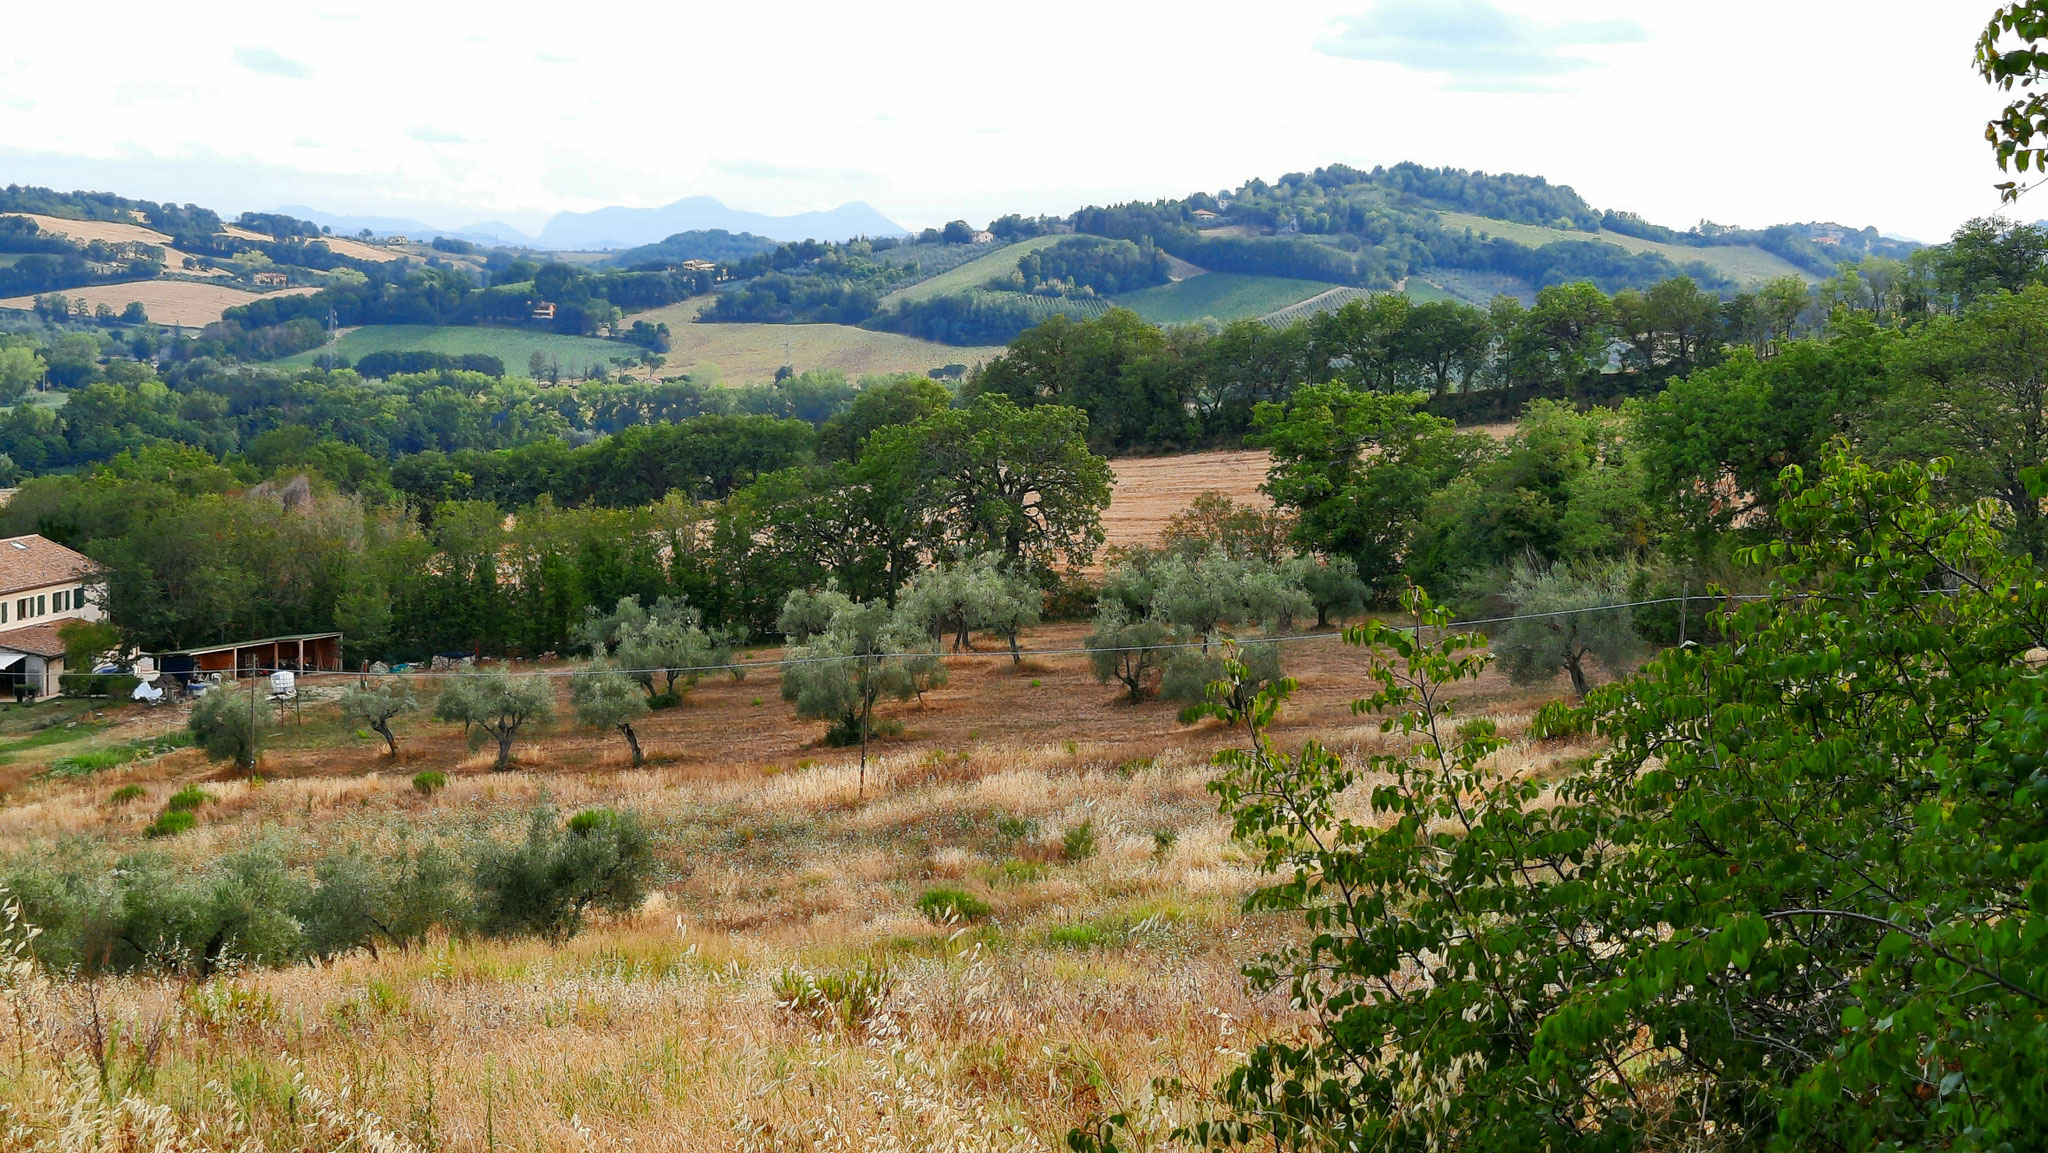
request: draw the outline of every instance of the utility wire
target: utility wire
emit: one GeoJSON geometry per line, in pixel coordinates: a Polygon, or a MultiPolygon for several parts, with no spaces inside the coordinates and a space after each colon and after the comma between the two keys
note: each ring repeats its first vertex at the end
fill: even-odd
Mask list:
{"type": "MultiPolygon", "coordinates": [[[[537,669],[521,674],[554,677],[592,676],[596,672],[617,672],[625,675],[694,674],[858,660],[881,660],[911,658],[957,658],[990,659],[1010,655],[1008,649],[979,652],[897,652],[751,660],[689,666],[636,669],[537,669]]],[[[1691,595],[1467,620],[1454,620],[1439,629],[1448,632],[1476,626],[1634,608],[1696,600],[1715,602],[1768,600],[1774,594],[1735,594],[1724,596],[1691,595]]],[[[1126,652],[1204,648],[1240,639],[1228,638],[1147,645],[1017,650],[1016,657],[1074,656],[1105,652],[1126,652]]],[[[1240,644],[1277,644],[1342,638],[1343,630],[1242,638],[1240,644]]],[[[408,670],[392,674],[409,678],[445,678],[487,676],[492,673],[476,670],[408,670]]],[[[257,668],[251,674],[262,674],[276,671],[304,671],[257,668]]],[[[345,670],[321,675],[363,675],[345,670]]]]}

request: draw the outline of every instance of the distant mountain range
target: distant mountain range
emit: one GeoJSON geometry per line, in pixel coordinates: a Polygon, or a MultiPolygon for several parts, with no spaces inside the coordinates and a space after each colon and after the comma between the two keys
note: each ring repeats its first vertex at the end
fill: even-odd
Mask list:
{"type": "Polygon", "coordinates": [[[409,218],[331,214],[304,206],[282,206],[275,211],[322,225],[341,235],[354,235],[367,228],[375,235],[403,234],[409,237],[446,236],[473,241],[560,251],[628,248],[652,244],[679,233],[714,230],[751,234],[777,241],[812,239],[842,241],[857,236],[896,236],[908,231],[863,202],[851,202],[830,210],[778,216],[734,209],[709,196],[694,196],[657,208],[608,207],[584,213],[558,212],[535,237],[497,220],[450,229],[409,218]]]}

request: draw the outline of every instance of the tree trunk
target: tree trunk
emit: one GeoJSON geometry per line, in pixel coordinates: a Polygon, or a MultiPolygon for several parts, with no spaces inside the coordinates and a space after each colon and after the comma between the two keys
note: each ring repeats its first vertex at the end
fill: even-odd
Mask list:
{"type": "Polygon", "coordinates": [[[493,771],[504,771],[509,770],[513,737],[513,731],[508,728],[498,734],[499,749],[496,760],[493,766],[493,771]]]}
{"type": "Polygon", "coordinates": [[[1583,654],[1572,653],[1565,656],[1565,665],[1570,677],[1575,697],[1584,698],[1588,691],[1588,684],[1583,665],[1583,654]]]}
{"type": "Polygon", "coordinates": [[[631,766],[636,769],[643,766],[643,753],[635,732],[630,723],[621,723],[619,727],[629,746],[631,753],[631,766]]]}
{"type": "Polygon", "coordinates": [[[1019,630],[1013,630],[1008,633],[1008,643],[1010,652],[1012,656],[1014,665],[1020,665],[1022,660],[1021,651],[1019,645],[1019,630]]]}
{"type": "Polygon", "coordinates": [[[381,720],[374,723],[373,729],[387,741],[388,749],[388,756],[395,760],[398,754],[398,747],[394,735],[389,727],[388,721],[381,720]]]}

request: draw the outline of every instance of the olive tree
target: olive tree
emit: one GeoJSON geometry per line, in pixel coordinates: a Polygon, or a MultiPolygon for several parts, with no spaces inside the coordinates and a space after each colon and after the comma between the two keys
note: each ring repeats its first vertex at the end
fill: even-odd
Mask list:
{"type": "MultiPolygon", "coordinates": [[[[734,644],[724,630],[706,630],[700,611],[676,597],[660,597],[652,607],[643,607],[638,597],[622,597],[610,614],[600,613],[594,605],[588,609],[577,638],[597,657],[609,657],[641,685],[652,704],[672,704],[708,670],[731,663],[734,644]]],[[[736,679],[743,670],[732,669],[736,679]]]]}
{"type": "Polygon", "coordinates": [[[1523,561],[1515,563],[1502,596],[1516,618],[1495,627],[1492,644],[1494,654],[1513,684],[1526,685],[1548,682],[1561,670],[1569,675],[1574,695],[1582,698],[1588,690],[1587,659],[1596,658],[1611,674],[1625,671],[1637,661],[1645,647],[1635,627],[1632,609],[1609,607],[1627,603],[1634,567],[1620,562],[1578,572],[1565,565],[1545,565],[1523,561]]]}
{"type": "Polygon", "coordinates": [[[788,663],[782,668],[781,693],[801,718],[831,721],[826,743],[861,745],[859,790],[863,793],[876,704],[887,699],[905,700],[945,681],[946,671],[932,638],[913,620],[880,601],[856,602],[835,593],[792,593],[781,616],[787,623],[815,624],[816,618],[806,616],[826,597],[831,610],[823,625],[787,650],[788,663]]]}
{"type": "Polygon", "coordinates": [[[936,638],[951,634],[953,651],[973,651],[969,633],[976,630],[994,632],[1006,637],[1015,663],[1022,660],[1017,638],[1024,627],[1037,622],[1044,596],[1029,578],[1004,570],[1000,555],[985,552],[959,561],[945,562],[920,572],[897,593],[898,610],[936,638]]]}
{"type": "Polygon", "coordinates": [[[394,679],[386,679],[374,684],[361,684],[344,692],[338,701],[344,719],[360,722],[386,740],[390,757],[396,758],[399,747],[389,723],[400,715],[417,707],[417,698],[410,684],[394,679]]]}
{"type": "Polygon", "coordinates": [[[650,710],[647,697],[633,680],[615,668],[595,663],[585,672],[570,678],[570,694],[578,723],[591,728],[613,728],[623,735],[630,750],[632,767],[637,769],[643,765],[643,753],[632,723],[650,710]]]}
{"type": "Polygon", "coordinates": [[[538,675],[515,677],[501,669],[487,672],[451,676],[439,694],[434,708],[435,719],[459,722],[476,731],[478,741],[485,735],[497,741],[498,749],[492,771],[505,771],[510,765],[513,742],[519,731],[529,724],[547,722],[553,719],[554,691],[546,677],[538,675]]]}
{"type": "Polygon", "coordinates": [[[264,703],[228,686],[212,688],[193,707],[186,723],[196,743],[213,760],[233,760],[243,771],[255,772],[259,746],[263,737],[275,729],[275,722],[264,703]]]}

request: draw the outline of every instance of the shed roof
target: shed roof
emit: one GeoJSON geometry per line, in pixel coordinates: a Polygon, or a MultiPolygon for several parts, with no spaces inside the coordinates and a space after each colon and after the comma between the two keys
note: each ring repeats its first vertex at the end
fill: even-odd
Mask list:
{"type": "Polygon", "coordinates": [[[173,656],[193,656],[282,643],[331,639],[340,640],[343,634],[338,631],[286,635],[273,637],[155,652],[148,655],[158,658],[173,656]]]}
{"type": "Polygon", "coordinates": [[[0,539],[0,595],[96,577],[104,573],[103,567],[82,554],[35,534],[0,539]]]}
{"type": "Polygon", "coordinates": [[[0,632],[0,651],[23,652],[46,658],[60,657],[65,653],[64,645],[57,633],[62,621],[31,625],[0,632]]]}

